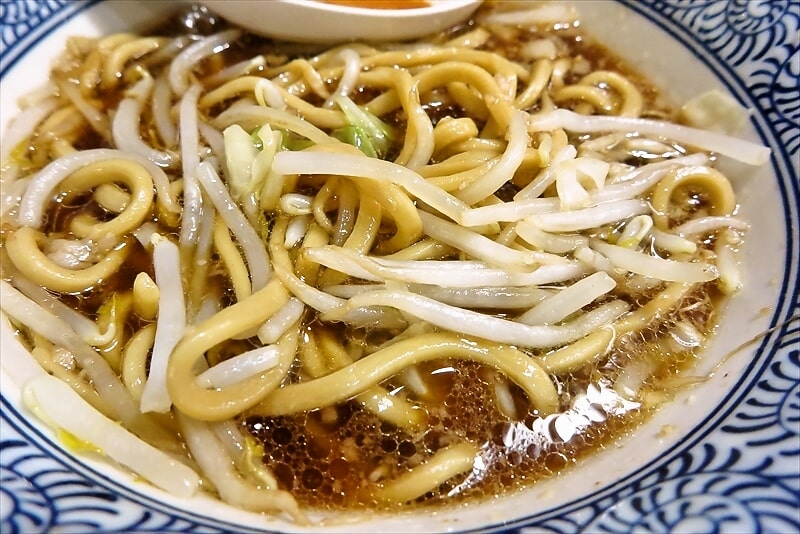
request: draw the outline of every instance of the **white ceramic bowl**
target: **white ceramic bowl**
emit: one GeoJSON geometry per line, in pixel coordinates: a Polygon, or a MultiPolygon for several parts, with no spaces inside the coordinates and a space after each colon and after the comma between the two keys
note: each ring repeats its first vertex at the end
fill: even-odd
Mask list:
{"type": "MultiPolygon", "coordinates": [[[[679,396],[645,426],[561,476],[504,499],[419,515],[411,513],[328,527],[331,532],[443,532],[447,531],[642,532],[798,532],[800,473],[800,328],[797,321],[799,269],[798,164],[800,141],[797,104],[800,3],[778,0],[772,2],[643,0],[636,2],[581,2],[579,7],[589,30],[654,80],[675,103],[712,88],[723,88],[753,112],[743,136],[771,146],[774,157],[762,168],[731,166],[727,170],[742,202],[741,215],[753,222],[745,253],[746,287],[730,306],[706,359],[708,368],[722,361],[708,382],[679,396]]],[[[292,531],[297,528],[274,519],[233,509],[205,497],[183,502],[137,481],[99,460],[69,453],[20,406],[18,388],[4,369],[0,385],[0,532],[102,531],[171,532],[292,531]]],[[[45,80],[49,60],[70,34],[92,35],[146,27],[159,10],[168,11],[171,3],[151,3],[143,10],[140,2],[73,3],[67,0],[21,0],[1,3],[0,119],[5,123],[15,110],[15,99],[45,80]]],[[[1,336],[3,359],[16,348],[8,329],[1,336]]]]}
{"type": "Polygon", "coordinates": [[[229,20],[253,32],[289,40],[308,42],[336,42],[352,40],[384,41],[391,40],[404,40],[440,31],[468,17],[480,5],[480,0],[428,0],[428,5],[419,8],[389,9],[352,6],[325,3],[313,0],[271,0],[267,2],[256,0],[210,0],[205,3],[208,7],[229,20]]]}

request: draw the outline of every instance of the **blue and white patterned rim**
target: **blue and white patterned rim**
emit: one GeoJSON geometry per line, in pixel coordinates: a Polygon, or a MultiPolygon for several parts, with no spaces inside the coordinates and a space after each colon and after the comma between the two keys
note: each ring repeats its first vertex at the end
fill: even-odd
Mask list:
{"type": "MultiPolygon", "coordinates": [[[[752,121],[759,136],[774,150],[773,161],[786,224],[785,273],[770,325],[777,328],[763,338],[743,376],[714,412],[699,424],[679,446],[624,479],[552,511],[483,529],[495,532],[673,532],[800,532],[800,324],[786,320],[800,313],[800,282],[798,249],[800,245],[800,179],[800,4],[795,0],[617,0],[646,16],[697,56],[741,102],[755,110],[752,121]]],[[[0,533],[18,533],[59,531],[211,532],[244,531],[242,526],[202,517],[165,504],[123,486],[69,456],[33,426],[4,397],[0,396],[0,533]]],[[[0,79],[40,38],[95,3],[64,0],[0,0],[0,79]]]]}

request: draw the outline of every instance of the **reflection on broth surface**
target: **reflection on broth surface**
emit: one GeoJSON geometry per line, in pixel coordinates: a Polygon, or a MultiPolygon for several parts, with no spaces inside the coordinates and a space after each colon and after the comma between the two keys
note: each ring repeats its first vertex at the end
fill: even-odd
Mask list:
{"type": "MultiPolygon", "coordinates": [[[[720,303],[741,286],[735,256],[748,225],[736,216],[737,203],[729,180],[714,167],[719,154],[753,165],[765,162],[767,149],[715,132],[693,101],[676,114],[648,82],[583,32],[575,11],[561,5],[488,3],[469,22],[419,42],[384,44],[349,43],[323,50],[247,36],[196,7],[181,19],[208,35],[184,35],[171,24],[146,37],[129,34],[71,39],[47,86],[27,98],[3,145],[2,308],[45,373],[23,385],[25,402],[71,440],[87,442],[157,486],[186,497],[203,488],[234,506],[307,520],[306,510],[383,510],[494,498],[554,475],[623,437],[693,379],[680,375],[695,362],[715,329],[720,303]],[[100,434],[121,445],[98,446],[100,434]],[[69,400],[82,411],[61,409],[69,400]]],[[[701,102],[740,114],[721,96],[701,102]]]]}

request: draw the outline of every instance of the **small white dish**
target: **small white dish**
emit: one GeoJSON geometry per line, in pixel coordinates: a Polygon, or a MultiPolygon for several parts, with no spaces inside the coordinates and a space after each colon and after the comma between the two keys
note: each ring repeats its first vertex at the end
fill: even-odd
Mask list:
{"type": "Polygon", "coordinates": [[[204,2],[207,7],[229,21],[260,35],[288,40],[325,43],[359,40],[375,41],[404,40],[440,31],[468,17],[480,4],[482,0],[425,0],[423,6],[395,9],[368,7],[369,1],[359,2],[365,7],[336,4],[317,0],[211,0],[204,2]]]}

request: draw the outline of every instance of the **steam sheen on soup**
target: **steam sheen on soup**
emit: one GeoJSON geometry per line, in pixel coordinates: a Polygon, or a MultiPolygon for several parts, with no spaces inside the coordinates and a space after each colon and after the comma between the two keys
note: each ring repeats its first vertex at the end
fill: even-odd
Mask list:
{"type": "Polygon", "coordinates": [[[492,498],[557,474],[631,430],[689,380],[680,373],[695,362],[715,328],[720,301],[740,288],[736,256],[745,232],[731,183],[715,166],[720,155],[753,165],[764,163],[769,151],[717,131],[728,126],[703,122],[709,108],[741,112],[721,95],[704,95],[673,112],[655,87],[582,32],[575,10],[557,4],[487,4],[466,23],[419,41],[389,44],[345,43],[325,50],[265,40],[232,28],[195,5],[178,32],[171,24],[148,36],[129,34],[70,39],[46,86],[25,97],[2,146],[2,309],[40,369],[22,382],[24,403],[70,442],[89,445],[158,487],[185,497],[206,490],[233,506],[308,521],[308,510],[385,510],[492,498]]]}

